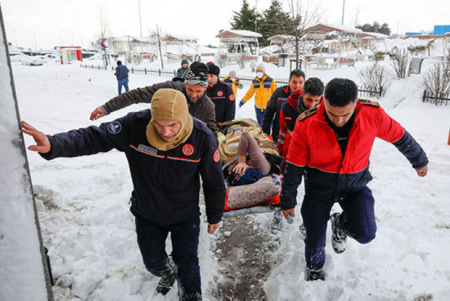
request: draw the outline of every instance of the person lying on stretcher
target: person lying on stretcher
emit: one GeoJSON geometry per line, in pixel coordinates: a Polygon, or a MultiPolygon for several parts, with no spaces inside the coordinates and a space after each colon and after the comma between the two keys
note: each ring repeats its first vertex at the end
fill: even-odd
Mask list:
{"type": "Polygon", "coordinates": [[[226,183],[228,187],[227,192],[227,200],[225,208],[234,210],[239,208],[243,208],[263,204],[277,196],[281,187],[281,176],[273,173],[274,169],[264,155],[254,137],[249,133],[244,131],[241,135],[237,150],[238,162],[232,169],[228,176],[226,175],[226,183]]]}

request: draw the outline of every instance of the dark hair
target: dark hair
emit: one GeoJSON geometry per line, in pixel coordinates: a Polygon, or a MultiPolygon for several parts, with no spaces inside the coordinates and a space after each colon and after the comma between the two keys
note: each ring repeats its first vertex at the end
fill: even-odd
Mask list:
{"type": "Polygon", "coordinates": [[[119,59],[117,62],[117,65],[122,65],[122,63],[119,59]]]}
{"type": "Polygon", "coordinates": [[[325,91],[325,98],[331,106],[338,107],[343,107],[347,105],[356,101],[357,97],[358,89],[356,85],[352,80],[341,78],[335,78],[329,82],[326,86],[325,91]]]}
{"type": "Polygon", "coordinates": [[[304,93],[304,96],[307,92],[308,93],[314,96],[320,96],[323,94],[324,90],[324,85],[322,81],[319,78],[313,77],[305,81],[303,89],[304,93]]]}
{"type": "Polygon", "coordinates": [[[305,80],[305,73],[302,71],[298,69],[295,69],[291,71],[290,75],[289,80],[291,80],[293,76],[299,77],[303,77],[305,80]]]}

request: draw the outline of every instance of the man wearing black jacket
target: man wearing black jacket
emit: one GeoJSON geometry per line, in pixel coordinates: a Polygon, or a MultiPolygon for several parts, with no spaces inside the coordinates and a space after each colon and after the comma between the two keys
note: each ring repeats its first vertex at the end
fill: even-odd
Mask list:
{"type": "Polygon", "coordinates": [[[272,135],[273,140],[276,145],[279,133],[279,118],[280,114],[281,106],[293,92],[298,90],[302,90],[305,80],[305,72],[296,69],[290,72],[289,84],[276,89],[270,98],[265,109],[262,128],[264,132],[268,135],[272,135]]]}
{"type": "Polygon", "coordinates": [[[208,71],[208,86],[206,91],[207,95],[215,105],[216,122],[220,123],[233,120],[235,117],[235,112],[236,108],[235,97],[231,85],[227,84],[219,79],[220,69],[218,66],[211,62],[207,63],[208,71]]]}
{"type": "Polygon", "coordinates": [[[200,270],[198,259],[198,247],[200,216],[199,205],[200,175],[202,179],[208,225],[208,232],[212,233],[217,229],[223,213],[225,192],[219,153],[215,136],[202,122],[192,117],[188,112],[186,99],[181,92],[171,89],[159,89],[153,97],[150,110],[131,113],[114,121],[95,126],[49,136],[44,135],[26,122],[22,122],[23,132],[32,136],[37,143],[28,149],[40,152],[42,157],[49,160],[59,157],[74,157],[99,153],[116,149],[126,155],[129,165],[134,188],[131,199],[131,212],[135,215],[137,236],[144,263],[148,271],[161,278],[156,290],[160,294],[165,295],[178,278],[179,294],[181,300],[201,300],[200,270]],[[165,241],[170,232],[173,251],[169,258],[165,250],[165,241]]]}

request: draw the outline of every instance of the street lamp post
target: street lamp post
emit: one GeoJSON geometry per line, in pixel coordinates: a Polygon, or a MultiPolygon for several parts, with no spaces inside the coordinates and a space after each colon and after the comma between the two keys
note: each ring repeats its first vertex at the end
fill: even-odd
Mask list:
{"type": "Polygon", "coordinates": [[[340,25],[344,25],[344,18],[345,4],[345,0],[343,0],[342,16],[342,24],[340,25]]]}
{"type": "Polygon", "coordinates": [[[63,36],[64,30],[63,28],[61,31],[61,46],[64,46],[63,36]]]}
{"type": "Polygon", "coordinates": [[[37,52],[37,46],[36,37],[35,30],[37,27],[36,25],[33,29],[33,33],[35,46],[35,56],[37,52]]]}
{"type": "Polygon", "coordinates": [[[140,37],[144,37],[142,35],[142,26],[141,11],[141,4],[140,0],[138,0],[139,8],[139,12],[140,28],[140,37]]]}

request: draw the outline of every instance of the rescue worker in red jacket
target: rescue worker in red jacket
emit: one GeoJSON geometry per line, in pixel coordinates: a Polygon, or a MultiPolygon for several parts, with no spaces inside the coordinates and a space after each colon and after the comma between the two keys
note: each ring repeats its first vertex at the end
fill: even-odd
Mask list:
{"type": "Polygon", "coordinates": [[[327,221],[331,218],[333,250],[337,253],[344,252],[347,235],[364,245],[375,239],[376,225],[372,192],[366,185],[372,178],[369,171],[369,158],[374,141],[377,137],[393,144],[409,161],[420,177],[426,176],[428,171],[428,160],[424,151],[411,135],[396,121],[389,116],[377,103],[357,98],[357,86],[352,80],[337,78],[330,81],[325,88],[324,100],[319,106],[303,113],[296,124],[287,156],[287,165],[283,180],[280,201],[283,215],[287,218],[295,215],[297,189],[305,172],[305,194],[301,209],[304,224],[306,228],[305,251],[307,270],[307,280],[326,280],[323,268],[325,261],[325,244],[327,221]],[[343,213],[334,213],[330,218],[330,212],[335,202],[340,204],[343,213]]]}
{"type": "Polygon", "coordinates": [[[279,132],[279,120],[281,108],[282,104],[286,102],[287,98],[294,92],[298,90],[302,90],[304,85],[305,79],[305,73],[302,71],[297,69],[293,69],[290,74],[288,85],[277,88],[271,96],[267,104],[264,114],[262,129],[268,135],[272,135],[272,138],[275,144],[277,143],[279,132]]]}
{"type": "Polygon", "coordinates": [[[280,123],[279,129],[280,127],[279,136],[277,142],[277,147],[280,154],[285,160],[289,146],[290,140],[297,120],[299,115],[308,110],[318,105],[323,98],[323,94],[324,86],[322,81],[318,78],[309,78],[305,83],[303,89],[303,93],[299,90],[296,91],[289,96],[286,102],[283,103],[281,107],[279,123],[280,123]]]}

